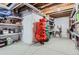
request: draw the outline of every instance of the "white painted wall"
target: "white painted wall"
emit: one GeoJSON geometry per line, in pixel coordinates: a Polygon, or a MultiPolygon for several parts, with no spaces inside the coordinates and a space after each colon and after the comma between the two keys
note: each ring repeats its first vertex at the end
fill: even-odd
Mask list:
{"type": "Polygon", "coordinates": [[[67,37],[67,30],[69,27],[69,17],[63,17],[59,18],[56,18],[55,20],[55,24],[58,25],[62,25],[62,35],[63,37],[67,37]]]}
{"type": "Polygon", "coordinates": [[[33,20],[31,19],[32,17],[32,15],[28,15],[23,17],[24,18],[22,23],[23,25],[23,34],[22,41],[28,44],[31,44],[32,42],[32,29],[31,31],[32,27],[33,20]]]}
{"type": "Polygon", "coordinates": [[[22,21],[23,27],[23,32],[22,41],[28,44],[32,44],[33,38],[33,23],[38,21],[42,16],[39,16],[39,15],[32,12],[30,12],[27,10],[22,12],[23,22],[22,21]]]}
{"type": "Polygon", "coordinates": [[[34,17],[34,22],[38,22],[40,18],[41,18],[43,17],[35,13],[32,13],[33,19],[34,17]]]}

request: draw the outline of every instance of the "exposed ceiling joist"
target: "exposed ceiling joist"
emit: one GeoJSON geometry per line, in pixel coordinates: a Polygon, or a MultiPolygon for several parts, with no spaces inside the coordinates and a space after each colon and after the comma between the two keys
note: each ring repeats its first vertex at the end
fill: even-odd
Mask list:
{"type": "Polygon", "coordinates": [[[59,5],[50,7],[42,10],[42,12],[46,14],[55,12],[64,10],[73,8],[73,4],[61,4],[59,5]]]}
{"type": "Polygon", "coordinates": [[[54,3],[50,3],[39,7],[40,8],[44,8],[54,3]]]}
{"type": "Polygon", "coordinates": [[[35,5],[39,3],[37,3],[32,4],[35,5]]]}
{"type": "Polygon", "coordinates": [[[72,11],[72,9],[69,9],[67,10],[64,11],[64,10],[60,12],[58,12],[50,13],[49,15],[54,18],[65,17],[71,16],[70,15],[72,11]]]}
{"type": "Polygon", "coordinates": [[[71,9],[67,9],[63,10],[50,13],[46,14],[48,15],[60,13],[67,12],[71,12],[72,11],[72,7],[71,9]]]}
{"type": "Polygon", "coordinates": [[[50,16],[54,18],[65,17],[69,17],[71,13],[71,11],[66,11],[68,12],[56,13],[51,13],[50,16]]]}
{"type": "Polygon", "coordinates": [[[41,6],[38,8],[42,10],[50,7],[55,6],[59,4],[62,4],[60,3],[48,3],[48,4],[41,6]]]}

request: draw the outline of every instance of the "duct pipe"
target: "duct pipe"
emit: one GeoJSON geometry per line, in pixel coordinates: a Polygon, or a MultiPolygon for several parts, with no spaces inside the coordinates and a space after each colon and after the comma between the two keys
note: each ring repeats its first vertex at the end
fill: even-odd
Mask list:
{"type": "Polygon", "coordinates": [[[37,9],[37,8],[30,4],[26,3],[23,4],[34,10],[38,12],[38,14],[40,14],[42,16],[47,16],[45,14],[41,13],[41,11],[37,9]]]}

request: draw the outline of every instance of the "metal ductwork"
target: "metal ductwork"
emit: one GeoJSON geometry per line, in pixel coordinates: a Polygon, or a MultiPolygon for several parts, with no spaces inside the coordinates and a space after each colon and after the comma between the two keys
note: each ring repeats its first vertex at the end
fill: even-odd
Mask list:
{"type": "Polygon", "coordinates": [[[8,8],[8,9],[12,10],[16,5],[16,3],[12,3],[8,8]]]}

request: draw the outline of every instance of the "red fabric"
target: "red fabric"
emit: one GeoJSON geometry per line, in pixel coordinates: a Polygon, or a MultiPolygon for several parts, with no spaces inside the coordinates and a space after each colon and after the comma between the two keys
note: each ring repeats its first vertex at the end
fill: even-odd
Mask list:
{"type": "Polygon", "coordinates": [[[46,33],[45,29],[46,31],[45,25],[46,27],[46,19],[42,18],[44,19],[40,19],[40,20],[36,25],[36,37],[37,41],[44,41],[42,42],[46,41],[47,35],[46,37],[46,33]]]}

